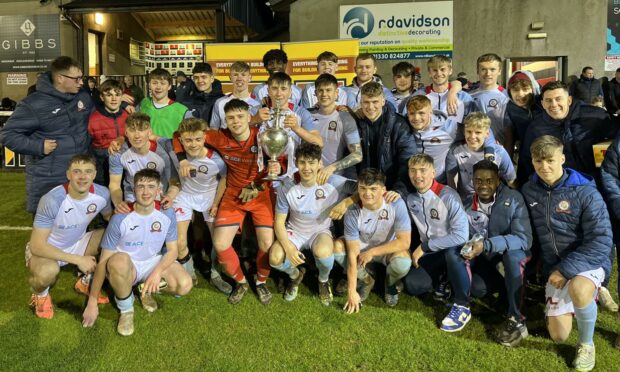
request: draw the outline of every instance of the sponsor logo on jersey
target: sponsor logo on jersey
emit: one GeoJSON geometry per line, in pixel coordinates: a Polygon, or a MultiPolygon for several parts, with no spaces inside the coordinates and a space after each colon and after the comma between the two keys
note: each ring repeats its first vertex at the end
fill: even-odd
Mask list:
{"type": "Polygon", "coordinates": [[[53,114],[57,114],[61,109],[62,108],[56,108],[58,109],[54,109],[52,112],[53,114]]]}
{"type": "Polygon", "coordinates": [[[131,227],[130,226],[130,231],[132,231],[136,229],[138,226],[139,228],[139,225],[135,225],[131,227]]]}
{"type": "Polygon", "coordinates": [[[178,214],[182,215],[184,212],[183,208],[181,207],[177,207],[179,208],[175,208],[175,213],[178,214]]]}
{"type": "Polygon", "coordinates": [[[150,232],[161,232],[161,223],[158,221],[156,221],[152,223],[151,227],[150,232]]]}
{"type": "Polygon", "coordinates": [[[200,172],[204,174],[207,174],[208,170],[208,166],[204,165],[200,165],[198,168],[198,172],[200,172]]]}
{"type": "Polygon", "coordinates": [[[74,207],[73,209],[72,207],[64,211],[65,214],[70,212],[70,211],[74,209],[74,207]]]}
{"type": "Polygon", "coordinates": [[[130,160],[126,163],[131,164],[137,161],[134,159],[132,159],[130,160]]]}
{"type": "Polygon", "coordinates": [[[430,139],[430,143],[434,144],[438,144],[441,143],[441,139],[437,137],[434,137],[430,139]]]}
{"type": "Polygon", "coordinates": [[[156,163],[151,161],[146,164],[146,168],[148,169],[155,170],[157,166],[156,163]]]}
{"type": "Polygon", "coordinates": [[[388,211],[386,209],[382,209],[379,213],[379,220],[388,220],[388,211]]]}
{"type": "Polygon", "coordinates": [[[431,219],[439,220],[440,219],[439,212],[438,213],[437,209],[432,208],[430,212],[430,215],[431,219]]]}
{"type": "Polygon", "coordinates": [[[534,206],[538,205],[538,202],[533,202],[529,204],[530,207],[534,207],[534,206]]]}
{"type": "Polygon", "coordinates": [[[96,213],[97,209],[97,205],[94,203],[92,203],[88,205],[86,214],[91,214],[96,213]]]}
{"type": "Polygon", "coordinates": [[[371,218],[367,219],[364,223],[364,224],[368,224],[372,219],[373,218],[371,218]]]}
{"type": "Polygon", "coordinates": [[[315,192],[315,200],[324,199],[325,199],[325,195],[324,190],[319,188],[315,192]]]}
{"type": "Polygon", "coordinates": [[[337,130],[337,122],[335,121],[330,121],[328,125],[328,130],[335,131],[337,130]]]}
{"type": "Polygon", "coordinates": [[[300,200],[306,196],[307,195],[303,194],[301,195],[297,197],[295,198],[299,200],[300,200]]]}

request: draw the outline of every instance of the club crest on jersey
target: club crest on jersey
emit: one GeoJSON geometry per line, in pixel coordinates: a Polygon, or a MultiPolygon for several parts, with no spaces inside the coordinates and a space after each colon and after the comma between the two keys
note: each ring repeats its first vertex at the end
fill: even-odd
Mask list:
{"type": "Polygon", "coordinates": [[[432,208],[430,212],[430,215],[431,219],[439,220],[440,219],[439,215],[439,211],[438,213],[437,209],[432,208]]]}
{"type": "Polygon", "coordinates": [[[208,172],[208,166],[204,165],[200,165],[198,168],[198,172],[205,174],[208,172]]]}
{"type": "Polygon", "coordinates": [[[382,209],[379,213],[379,220],[388,220],[388,211],[386,209],[382,209]]]}
{"type": "Polygon", "coordinates": [[[157,166],[155,162],[149,162],[146,164],[146,168],[148,169],[155,170],[157,166]]]}
{"type": "Polygon", "coordinates": [[[86,108],[85,109],[85,105],[80,99],[77,104],[78,112],[84,111],[86,108]]]}
{"type": "Polygon", "coordinates": [[[96,212],[97,210],[97,205],[94,203],[92,203],[88,205],[86,214],[92,214],[96,212]]]}
{"type": "Polygon", "coordinates": [[[570,206],[570,202],[567,200],[561,200],[558,204],[557,209],[556,207],[556,212],[561,213],[571,214],[570,206]]]}
{"type": "Polygon", "coordinates": [[[258,147],[256,145],[252,145],[250,149],[251,152],[253,153],[257,153],[258,151],[258,147]]]}
{"type": "Polygon", "coordinates": [[[435,137],[434,137],[430,139],[430,143],[435,144],[441,143],[441,140],[439,138],[435,137]]]}
{"type": "Polygon", "coordinates": [[[315,192],[315,200],[324,199],[325,199],[325,195],[324,190],[319,188],[315,192]]]}
{"type": "Polygon", "coordinates": [[[337,127],[337,122],[335,121],[330,121],[328,125],[328,130],[335,131],[336,131],[337,127]]]}
{"type": "Polygon", "coordinates": [[[491,99],[488,103],[488,107],[495,108],[498,106],[498,101],[495,99],[491,99]]]}
{"type": "Polygon", "coordinates": [[[161,232],[161,223],[158,221],[156,221],[152,223],[151,227],[150,232],[161,232]]]}

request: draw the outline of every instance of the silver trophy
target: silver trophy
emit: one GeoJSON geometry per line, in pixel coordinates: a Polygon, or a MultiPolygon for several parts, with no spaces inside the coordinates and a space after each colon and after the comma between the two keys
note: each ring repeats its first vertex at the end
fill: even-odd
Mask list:
{"type": "MultiPolygon", "coordinates": [[[[282,155],[286,148],[288,143],[288,135],[283,126],[281,119],[283,115],[279,106],[279,102],[276,102],[273,112],[274,116],[274,126],[266,129],[259,135],[261,144],[263,150],[270,158],[269,162],[277,161],[278,156],[282,155]]],[[[270,173],[262,180],[267,180],[271,181],[278,180],[278,175],[270,173]]]]}

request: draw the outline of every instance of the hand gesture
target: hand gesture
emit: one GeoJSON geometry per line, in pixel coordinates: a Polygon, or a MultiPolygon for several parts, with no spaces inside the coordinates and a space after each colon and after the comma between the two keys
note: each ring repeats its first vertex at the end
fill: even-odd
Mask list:
{"type": "Polygon", "coordinates": [[[562,289],[566,284],[567,283],[567,279],[562,275],[560,271],[556,270],[554,271],[553,271],[549,277],[548,282],[550,285],[558,289],[562,289]]]}
{"type": "Polygon", "coordinates": [[[131,213],[131,209],[128,204],[124,201],[121,201],[115,208],[115,213],[120,214],[127,214],[131,213]]]}
{"type": "Polygon", "coordinates": [[[44,155],[47,155],[54,151],[57,147],[57,145],[56,140],[49,139],[45,139],[44,142],[44,146],[43,151],[44,155]]]}
{"type": "Polygon", "coordinates": [[[85,309],[83,313],[83,317],[82,326],[86,328],[87,327],[92,327],[95,323],[99,313],[97,303],[97,301],[91,301],[90,298],[85,309]]]}
{"type": "Polygon", "coordinates": [[[330,212],[329,217],[333,220],[338,220],[342,219],[348,208],[346,202],[343,200],[334,206],[330,212]]]}
{"type": "Polygon", "coordinates": [[[77,260],[76,265],[81,272],[85,274],[92,273],[96,268],[96,260],[94,256],[79,256],[77,260]]]}
{"type": "Polygon", "coordinates": [[[335,166],[331,165],[328,166],[323,168],[319,170],[317,177],[317,182],[320,186],[321,185],[325,184],[329,178],[335,171],[336,170],[335,166]]]}
{"type": "Polygon", "coordinates": [[[352,292],[354,293],[349,293],[349,295],[347,301],[344,306],[343,309],[347,314],[358,313],[361,308],[361,299],[357,291],[352,292]]]}
{"type": "Polygon", "coordinates": [[[419,266],[419,259],[424,255],[424,251],[423,251],[421,246],[422,245],[418,246],[412,254],[412,265],[416,268],[420,267],[419,266]]]}

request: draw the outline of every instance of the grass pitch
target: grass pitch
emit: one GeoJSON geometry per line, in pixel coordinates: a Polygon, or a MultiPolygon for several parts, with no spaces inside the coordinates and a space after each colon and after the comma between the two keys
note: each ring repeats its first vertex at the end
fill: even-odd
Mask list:
{"type": "MultiPolygon", "coordinates": [[[[418,299],[403,295],[398,306],[392,309],[384,305],[381,294],[373,293],[359,314],[347,315],[340,309],[346,299],[337,297],[331,307],[324,307],[317,300],[315,274],[311,272],[305,279],[298,298],[291,304],[275,293],[273,303],[265,308],[251,293],[237,306],[229,305],[225,296],[218,293],[202,279],[187,297],[156,296],[161,308],[151,315],[135,304],[135,334],[130,337],[119,337],[115,331],[118,314],[113,305],[100,305],[100,316],[94,328],[82,329],[80,322],[85,298],[73,292],[74,270],[63,270],[51,293],[56,309],[53,320],[36,319],[28,305],[30,291],[22,252],[30,232],[5,230],[0,233],[0,370],[194,370],[198,371],[295,370],[475,370],[498,371],[567,370],[573,358],[576,330],[565,344],[556,345],[547,336],[542,315],[543,305],[531,300],[525,303],[530,336],[519,348],[509,349],[495,343],[494,335],[502,320],[502,315],[493,309],[492,300],[473,303],[473,320],[460,333],[448,335],[438,329],[438,324],[448,311],[445,305],[430,298],[418,299]]],[[[30,226],[31,217],[25,212],[24,174],[0,173],[0,226],[30,226]]],[[[603,312],[599,314],[595,336],[597,351],[597,371],[617,370],[620,360],[620,353],[612,346],[620,325],[615,314],[603,312]]],[[[616,296],[615,285],[617,278],[614,273],[610,290],[616,296]]],[[[275,292],[275,286],[269,281],[270,288],[275,292]]]]}

